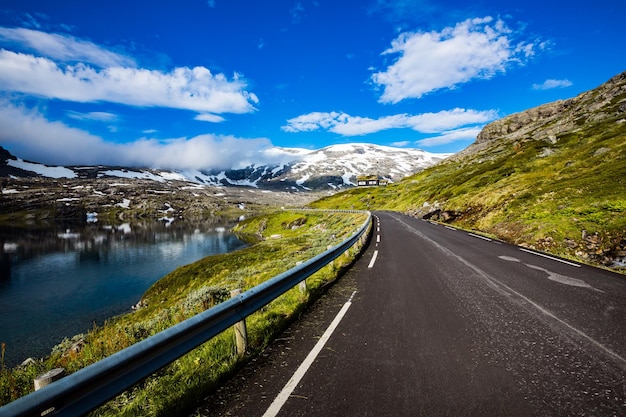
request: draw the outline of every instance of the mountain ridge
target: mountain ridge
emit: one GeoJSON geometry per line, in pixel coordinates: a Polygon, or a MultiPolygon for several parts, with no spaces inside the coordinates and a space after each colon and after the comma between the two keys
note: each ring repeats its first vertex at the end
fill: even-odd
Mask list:
{"type": "Polygon", "coordinates": [[[377,175],[391,182],[397,181],[443,160],[451,154],[436,154],[417,149],[398,148],[362,143],[334,145],[315,150],[309,150],[293,148],[274,148],[283,158],[287,155],[293,155],[289,162],[266,165],[253,164],[243,168],[225,170],[221,169],[188,170],[172,171],[149,168],[116,167],[99,165],[95,166],[50,166],[22,160],[14,156],[7,150],[0,146],[0,177],[26,177],[39,176],[53,178],[70,178],[85,179],[108,178],[129,178],[149,180],[160,182],[175,181],[188,182],[210,186],[245,186],[264,189],[305,191],[310,190],[336,190],[356,185],[356,177],[360,175],[377,175]]]}

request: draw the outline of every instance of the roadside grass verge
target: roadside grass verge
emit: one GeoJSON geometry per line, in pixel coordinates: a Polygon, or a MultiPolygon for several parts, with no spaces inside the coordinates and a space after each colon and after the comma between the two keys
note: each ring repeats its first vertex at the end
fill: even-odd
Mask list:
{"type": "MultiPolygon", "coordinates": [[[[236,228],[237,234],[257,242],[250,246],[232,253],[208,257],[189,265],[177,269],[154,284],[143,296],[136,311],[113,318],[82,335],[77,335],[56,346],[48,358],[33,361],[29,364],[9,369],[0,363],[0,406],[32,392],[33,378],[51,368],[62,367],[70,374],[203,311],[229,298],[232,289],[247,290],[295,266],[298,262],[308,260],[348,237],[362,225],[366,217],[364,213],[339,213],[280,211],[242,221],[236,228]]],[[[124,393],[91,414],[95,416],[168,416],[192,412],[196,404],[248,359],[263,350],[276,334],[297,317],[307,305],[353,261],[360,248],[354,248],[307,279],[307,293],[294,288],[247,318],[248,350],[243,358],[237,357],[232,328],[227,330],[165,368],[136,387],[124,393]]]]}

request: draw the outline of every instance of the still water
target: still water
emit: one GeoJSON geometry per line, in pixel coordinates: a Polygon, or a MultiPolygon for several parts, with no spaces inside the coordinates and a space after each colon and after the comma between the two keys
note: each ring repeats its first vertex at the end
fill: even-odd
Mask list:
{"type": "Polygon", "coordinates": [[[230,252],[246,245],[228,230],[235,223],[223,221],[211,221],[191,224],[181,221],[168,223],[154,221],[113,225],[95,223],[71,224],[59,224],[43,229],[39,228],[31,230],[0,228],[0,342],[6,343],[5,365],[12,366],[20,363],[28,357],[43,357],[50,353],[52,347],[67,337],[86,332],[96,324],[100,325],[105,319],[129,311],[147,289],[160,278],[180,266],[188,264],[209,255],[230,252]]]}

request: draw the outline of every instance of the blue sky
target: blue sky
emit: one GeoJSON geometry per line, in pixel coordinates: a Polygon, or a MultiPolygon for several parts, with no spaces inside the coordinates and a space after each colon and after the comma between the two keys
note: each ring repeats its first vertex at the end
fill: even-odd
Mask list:
{"type": "Polygon", "coordinates": [[[321,148],[328,145],[355,142],[424,149],[431,152],[457,152],[472,143],[481,127],[492,120],[558,99],[568,98],[597,86],[626,69],[626,33],[623,29],[626,5],[616,0],[527,1],[335,0],[243,1],[239,0],[119,1],[98,2],[67,0],[60,1],[4,0],[0,6],[0,145],[23,158],[51,164],[113,164],[178,169],[244,166],[249,163],[271,163],[285,157],[273,147],[321,148]]]}

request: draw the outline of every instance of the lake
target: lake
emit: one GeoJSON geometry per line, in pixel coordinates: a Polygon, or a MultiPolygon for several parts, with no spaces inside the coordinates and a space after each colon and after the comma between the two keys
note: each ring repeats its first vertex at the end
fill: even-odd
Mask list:
{"type": "Polygon", "coordinates": [[[128,311],[154,282],[180,266],[191,263],[206,256],[234,251],[247,245],[229,231],[235,222],[218,219],[191,223],[183,221],[148,221],[110,225],[98,223],[68,222],[25,230],[0,226],[0,342],[6,343],[5,365],[14,366],[29,357],[46,357],[53,347],[65,338],[87,331],[107,319],[128,311]]]}

